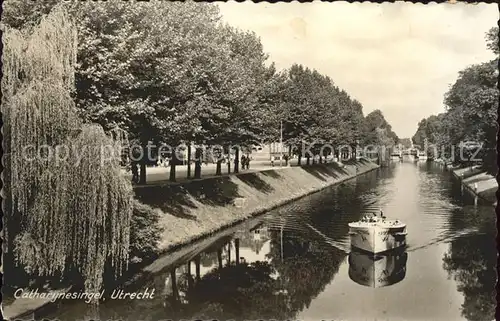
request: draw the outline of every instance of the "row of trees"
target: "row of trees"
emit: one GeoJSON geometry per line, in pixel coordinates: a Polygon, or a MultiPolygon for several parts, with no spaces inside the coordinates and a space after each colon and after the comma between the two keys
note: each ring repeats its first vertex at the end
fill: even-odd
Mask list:
{"type": "MultiPolygon", "coordinates": [[[[435,157],[452,158],[457,163],[465,163],[460,154],[460,142],[475,141],[483,144],[481,152],[484,168],[492,174],[496,174],[497,170],[496,157],[496,143],[499,94],[498,89],[498,57],[497,59],[480,64],[470,66],[459,73],[459,77],[446,94],[444,101],[446,108],[445,112],[437,115],[433,115],[421,121],[413,138],[414,143],[421,146],[428,145],[436,145],[438,153],[435,157]]],[[[487,33],[486,38],[488,48],[498,55],[498,27],[494,27],[487,33]]]]}
{"type": "MultiPolygon", "coordinates": [[[[200,145],[249,145],[278,139],[281,121],[285,144],[298,147],[301,141],[336,144],[379,143],[388,137],[396,138],[379,110],[363,118],[362,105],[333,84],[332,80],[299,64],[280,72],[268,62],[259,39],[254,33],[241,31],[221,23],[218,8],[213,4],[191,2],[179,3],[156,1],[131,5],[125,1],[88,2],[65,2],[49,1],[30,3],[20,0],[12,0],[4,5],[2,27],[5,31],[4,67],[2,111],[5,115],[6,163],[6,189],[11,210],[6,218],[8,233],[7,242],[11,254],[16,254],[18,266],[29,267],[31,272],[58,276],[74,273],[81,276],[88,291],[101,288],[105,267],[114,266],[117,274],[127,266],[133,205],[131,186],[122,176],[118,162],[101,164],[100,148],[105,145],[119,146],[123,139],[115,141],[104,133],[127,133],[128,143],[137,143],[144,147],[150,142],[175,146],[181,143],[200,145]],[[46,157],[27,164],[24,153],[26,145],[33,145],[35,151],[44,145],[71,147],[68,157],[58,167],[46,157]],[[81,157],[80,151],[90,152],[81,157]]],[[[145,182],[147,159],[141,161],[141,178],[145,182]]],[[[201,159],[196,159],[195,176],[200,176],[201,159]]],[[[175,157],[169,179],[175,180],[175,157]]]]}
{"type": "MultiPolygon", "coordinates": [[[[311,70],[300,65],[293,65],[290,69],[285,71],[285,79],[282,85],[284,89],[281,99],[278,104],[278,112],[273,115],[277,118],[275,123],[283,123],[283,141],[289,148],[289,153],[299,156],[299,164],[301,156],[306,157],[309,165],[310,154],[304,155],[302,145],[304,141],[315,146],[310,150],[314,156],[324,157],[320,153],[322,144],[329,144],[333,146],[348,145],[354,150],[357,145],[392,145],[398,142],[398,137],[391,129],[380,110],[376,110],[364,117],[361,103],[348,95],[345,91],[338,88],[329,77],[322,75],[315,70],[311,70]]],[[[329,151],[325,148],[324,153],[329,151]]]]}
{"type": "MultiPolygon", "coordinates": [[[[288,70],[277,71],[273,64],[269,64],[260,40],[254,33],[238,30],[222,23],[218,8],[215,4],[189,2],[185,3],[168,3],[157,1],[132,6],[122,1],[109,1],[101,3],[63,3],[78,24],[78,64],[75,72],[76,89],[75,100],[83,120],[100,124],[107,130],[117,126],[128,133],[132,143],[138,144],[145,149],[147,144],[177,146],[185,143],[188,147],[187,157],[192,155],[191,144],[209,146],[219,145],[226,146],[222,153],[228,153],[227,147],[232,145],[245,146],[280,140],[280,123],[283,123],[283,138],[291,153],[299,155],[303,143],[318,142],[318,147],[310,151],[319,154],[319,144],[328,143],[354,146],[358,143],[376,143],[376,127],[388,128],[387,136],[398,140],[379,111],[364,120],[361,104],[335,85],[330,78],[300,65],[293,65],[288,70]]],[[[15,28],[29,27],[57,3],[52,1],[30,7],[22,1],[13,1],[6,9],[4,23],[15,28]]],[[[200,177],[202,153],[202,149],[196,150],[195,177],[200,177]]],[[[175,166],[181,162],[173,154],[171,164],[170,180],[175,180],[175,166]]],[[[146,157],[141,162],[140,181],[145,183],[147,161],[146,157]]],[[[217,174],[222,172],[218,161],[217,174]]],[[[237,161],[234,170],[238,171],[237,161]]]]}

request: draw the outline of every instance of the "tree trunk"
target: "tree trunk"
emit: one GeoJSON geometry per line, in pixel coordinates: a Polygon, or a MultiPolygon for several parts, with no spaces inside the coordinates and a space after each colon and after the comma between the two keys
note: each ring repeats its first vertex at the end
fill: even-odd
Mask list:
{"type": "Polygon", "coordinates": [[[201,171],[202,163],[203,153],[202,149],[198,147],[197,149],[196,147],[195,158],[195,165],[194,178],[197,179],[201,178],[201,171]]]}
{"type": "Polygon", "coordinates": [[[239,245],[240,241],[239,239],[235,239],[235,249],[236,255],[235,253],[236,257],[236,264],[239,264],[240,262],[239,250],[240,244],[239,245]]]}
{"type": "Polygon", "coordinates": [[[222,164],[222,160],[218,159],[216,165],[216,175],[222,175],[221,168],[222,164]]]}
{"type": "Polygon", "coordinates": [[[144,142],[142,145],[142,150],[143,152],[142,157],[140,163],[139,183],[140,184],[146,184],[146,164],[148,152],[147,150],[147,146],[144,142]]]}
{"type": "Polygon", "coordinates": [[[231,242],[229,242],[228,247],[228,253],[227,266],[230,266],[231,262],[231,242]]]}
{"type": "Polygon", "coordinates": [[[187,151],[187,178],[191,178],[191,142],[188,142],[187,151]]]}
{"type": "Polygon", "coordinates": [[[310,156],[309,153],[306,157],[306,165],[310,165],[310,156]]]}
{"type": "Polygon", "coordinates": [[[236,148],[235,152],[234,169],[234,173],[239,173],[239,158],[240,152],[239,148],[236,148]]]}
{"type": "Polygon", "coordinates": [[[227,166],[228,174],[231,174],[231,160],[229,156],[227,159],[227,166]]]}
{"type": "Polygon", "coordinates": [[[178,160],[177,156],[175,152],[173,152],[171,157],[170,164],[170,175],[169,179],[171,182],[175,182],[176,180],[176,165],[178,164],[178,160]]]}
{"type": "Polygon", "coordinates": [[[301,162],[302,156],[300,153],[298,156],[298,166],[301,166],[301,162]]]}
{"type": "Polygon", "coordinates": [[[322,164],[323,164],[323,156],[321,155],[319,155],[319,163],[322,164]]]}

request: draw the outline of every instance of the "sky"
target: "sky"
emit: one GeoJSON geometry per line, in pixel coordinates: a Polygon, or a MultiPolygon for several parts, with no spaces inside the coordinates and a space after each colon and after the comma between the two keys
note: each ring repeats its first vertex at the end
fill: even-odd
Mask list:
{"type": "Polygon", "coordinates": [[[259,36],[270,61],[274,61],[278,69],[289,68],[294,62],[315,69],[331,78],[337,86],[347,91],[352,97],[362,103],[364,115],[379,108],[400,138],[413,136],[421,119],[444,111],[443,97],[458,76],[458,72],[473,64],[485,62],[494,58],[493,53],[486,48],[485,34],[499,19],[498,6],[494,4],[415,4],[402,2],[381,4],[336,2],[332,3],[317,2],[309,3],[259,3],[247,2],[239,3],[234,2],[218,3],[224,21],[240,29],[253,31],[259,36]]]}

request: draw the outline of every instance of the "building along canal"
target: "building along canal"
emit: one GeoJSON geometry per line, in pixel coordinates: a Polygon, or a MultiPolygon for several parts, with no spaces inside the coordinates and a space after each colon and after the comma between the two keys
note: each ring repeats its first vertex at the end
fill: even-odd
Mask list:
{"type": "Polygon", "coordinates": [[[128,291],[139,292],[154,289],[154,299],[108,299],[93,308],[80,301],[65,300],[57,303],[56,311],[39,317],[63,320],[99,319],[144,320],[186,319],[253,320],[261,319],[336,320],[493,320],[495,309],[496,258],[495,237],[495,212],[492,205],[479,203],[474,207],[474,199],[450,173],[431,163],[398,162],[318,192],[234,227],[204,241],[178,250],[185,253],[172,265],[166,266],[157,274],[142,280],[128,291]],[[402,220],[408,227],[407,249],[371,260],[365,255],[350,251],[347,222],[358,220],[364,213],[380,210],[389,218],[402,220]]]}

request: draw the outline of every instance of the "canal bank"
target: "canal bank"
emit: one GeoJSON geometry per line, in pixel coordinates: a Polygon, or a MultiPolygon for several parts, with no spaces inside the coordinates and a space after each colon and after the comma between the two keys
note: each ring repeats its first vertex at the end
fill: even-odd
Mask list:
{"type": "Polygon", "coordinates": [[[157,213],[158,220],[157,225],[161,231],[157,247],[158,254],[163,254],[245,220],[331,186],[378,168],[379,166],[365,159],[346,162],[342,165],[335,163],[321,164],[299,167],[287,167],[249,173],[243,173],[222,177],[188,182],[174,185],[168,184],[161,186],[143,186],[135,189],[136,197],[144,210],[153,211],[157,213]]]}
{"type": "Polygon", "coordinates": [[[159,272],[134,284],[133,293],[155,288],[155,297],[148,300],[106,300],[100,303],[97,311],[90,313],[88,305],[79,300],[62,300],[54,313],[41,315],[35,319],[84,320],[214,320],[247,320],[268,319],[291,320],[365,320],[367,312],[372,314],[371,319],[396,321],[415,320],[477,321],[494,319],[496,270],[495,215],[492,205],[480,204],[474,206],[472,200],[461,191],[457,179],[437,166],[427,163],[400,162],[332,186],[226,229],[162,256],[163,266],[159,272]],[[374,261],[365,255],[351,254],[348,223],[359,220],[363,214],[382,209],[388,218],[403,220],[409,228],[406,251],[374,261]]]}
{"type": "MultiPolygon", "coordinates": [[[[147,252],[154,252],[154,259],[131,257],[139,261],[134,268],[134,273],[121,280],[121,284],[126,287],[160,270],[166,265],[189,254],[182,251],[181,247],[197,241],[208,244],[212,241],[210,235],[227,229],[231,233],[231,227],[248,219],[306,196],[378,168],[379,166],[365,159],[346,162],[342,165],[334,163],[297,167],[286,167],[269,170],[196,180],[174,184],[143,186],[135,188],[136,198],[134,215],[141,217],[137,221],[141,228],[141,235],[136,235],[134,239],[141,239],[142,244],[148,244],[147,252]],[[156,217],[155,222],[150,221],[151,217],[156,217]],[[171,256],[173,249],[177,251],[171,256]]],[[[40,311],[49,309],[54,302],[49,299],[34,300],[30,299],[17,299],[3,306],[3,315],[8,320],[23,318],[33,319],[40,311]]],[[[69,287],[52,291],[59,293],[69,292],[69,287]]]]}
{"type": "Polygon", "coordinates": [[[475,196],[475,203],[477,204],[478,198],[482,199],[495,206],[496,206],[497,202],[496,192],[498,188],[498,184],[495,177],[487,173],[478,166],[472,166],[474,167],[461,168],[452,170],[453,176],[460,180],[463,187],[475,196]]]}

